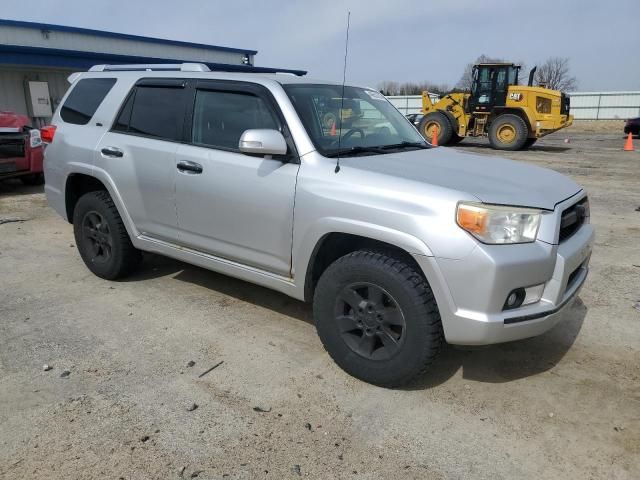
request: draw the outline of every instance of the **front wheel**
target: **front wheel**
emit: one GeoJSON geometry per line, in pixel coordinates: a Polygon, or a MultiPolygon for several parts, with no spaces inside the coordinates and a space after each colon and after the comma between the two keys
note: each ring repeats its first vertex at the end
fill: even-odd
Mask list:
{"type": "Polygon", "coordinates": [[[489,139],[493,148],[503,150],[511,150],[509,151],[519,150],[523,148],[528,137],[528,129],[527,125],[523,119],[517,115],[513,114],[503,114],[492,121],[489,130],[489,139]]]}
{"type": "Polygon", "coordinates": [[[322,274],[315,291],[313,309],[316,326],[320,339],[331,357],[346,372],[366,382],[385,387],[397,387],[407,383],[426,370],[438,353],[443,340],[442,326],[437,306],[429,285],[415,267],[407,262],[382,253],[369,251],[356,251],[338,259],[322,274]]]}
{"type": "Polygon", "coordinates": [[[74,211],[73,220],[75,240],[80,254],[88,269],[97,276],[105,279],[112,280],[124,277],[133,271],[141,261],[141,252],[134,248],[122,220],[112,199],[106,191],[94,191],[84,195],[79,199],[74,211]]]}

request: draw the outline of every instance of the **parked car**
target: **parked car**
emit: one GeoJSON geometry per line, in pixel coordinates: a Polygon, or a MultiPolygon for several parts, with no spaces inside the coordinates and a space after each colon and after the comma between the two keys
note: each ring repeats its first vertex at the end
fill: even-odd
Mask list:
{"type": "Polygon", "coordinates": [[[313,304],[314,323],[325,348],[338,365],[357,378],[388,388],[404,384],[429,367],[444,342],[477,346],[541,335],[561,320],[586,279],[594,237],[586,191],[565,175],[521,162],[430,147],[411,124],[378,91],[290,76],[211,72],[203,64],[159,67],[99,67],[71,77],[72,85],[53,118],[56,133],[46,152],[45,170],[47,202],[73,225],[78,251],[90,271],[109,281],[129,275],[139,265],[142,251],[159,253],[276,290],[313,304]],[[316,106],[341,97],[368,116],[326,129],[316,106]]]}
{"type": "Polygon", "coordinates": [[[636,117],[627,120],[624,127],[624,133],[627,134],[631,133],[633,135],[640,135],[640,117],[636,117]]]}
{"type": "Polygon", "coordinates": [[[417,127],[424,116],[423,114],[419,113],[412,113],[414,114],[409,114],[405,115],[407,119],[417,127]]]}
{"type": "Polygon", "coordinates": [[[44,183],[43,168],[43,145],[39,130],[29,126],[29,118],[23,115],[19,115],[12,112],[0,112],[0,180],[17,177],[26,185],[40,185],[44,183]]]}

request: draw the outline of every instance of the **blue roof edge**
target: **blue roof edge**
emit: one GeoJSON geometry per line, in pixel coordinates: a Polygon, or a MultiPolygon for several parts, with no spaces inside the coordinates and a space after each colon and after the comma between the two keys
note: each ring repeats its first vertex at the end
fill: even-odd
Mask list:
{"type": "Polygon", "coordinates": [[[92,66],[98,64],[139,64],[150,63],[154,64],[165,63],[173,64],[178,63],[203,63],[207,65],[213,70],[235,72],[262,73],[289,73],[299,76],[305,75],[307,71],[301,70],[214,63],[205,61],[199,62],[192,60],[184,60],[137,56],[73,50],[68,50],[12,45],[0,45],[0,64],[7,64],[56,67],[68,69],[88,69],[92,66]]]}
{"type": "Polygon", "coordinates": [[[25,28],[86,34],[105,37],[131,40],[152,43],[197,48],[211,49],[221,51],[241,53],[255,55],[259,52],[256,50],[244,49],[181,41],[164,39],[128,34],[104,31],[78,27],[74,27],[51,24],[4,19],[0,19],[0,26],[4,25],[25,28]]]}

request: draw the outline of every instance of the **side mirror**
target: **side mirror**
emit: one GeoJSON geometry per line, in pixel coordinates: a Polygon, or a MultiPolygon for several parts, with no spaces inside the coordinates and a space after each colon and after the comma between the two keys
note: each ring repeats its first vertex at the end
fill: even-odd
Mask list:
{"type": "Polygon", "coordinates": [[[285,155],[287,152],[287,144],[281,132],[271,129],[250,129],[243,132],[239,141],[239,149],[242,153],[266,155],[285,155]]]}

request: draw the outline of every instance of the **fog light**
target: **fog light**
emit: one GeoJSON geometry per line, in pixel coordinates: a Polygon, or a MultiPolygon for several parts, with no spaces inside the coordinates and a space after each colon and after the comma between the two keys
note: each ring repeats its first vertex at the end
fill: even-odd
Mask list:
{"type": "Polygon", "coordinates": [[[537,302],[541,299],[544,289],[544,284],[540,284],[534,286],[523,288],[519,288],[515,289],[509,293],[503,307],[503,310],[508,310],[518,308],[525,305],[529,305],[537,302]]]}
{"type": "Polygon", "coordinates": [[[509,293],[506,300],[504,305],[503,310],[507,310],[517,308],[521,306],[526,296],[525,288],[518,288],[509,293]]]}

